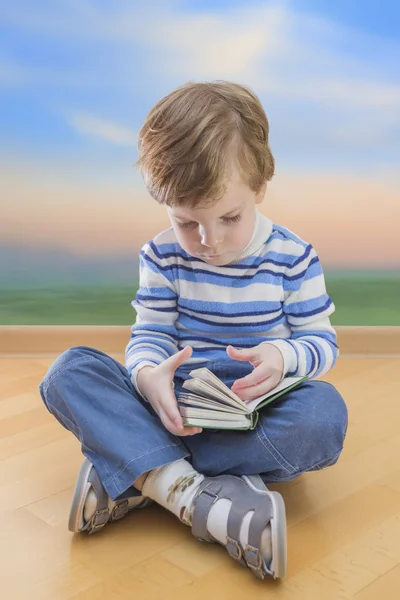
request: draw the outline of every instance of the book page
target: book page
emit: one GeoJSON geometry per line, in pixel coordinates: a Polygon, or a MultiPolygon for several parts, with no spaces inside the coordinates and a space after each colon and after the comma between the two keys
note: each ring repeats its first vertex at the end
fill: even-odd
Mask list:
{"type": "Polygon", "coordinates": [[[184,393],[179,395],[178,402],[187,405],[193,406],[197,406],[208,409],[213,411],[217,410],[220,411],[224,411],[225,413],[242,414],[242,411],[233,406],[225,405],[218,401],[214,401],[195,394],[188,394],[184,393]]]}
{"type": "Polygon", "coordinates": [[[226,395],[240,405],[243,404],[242,400],[227,386],[211,371],[208,368],[205,367],[201,368],[195,369],[190,372],[190,376],[194,378],[199,379],[211,385],[226,395]]]}
{"type": "Polygon", "coordinates": [[[219,390],[209,383],[200,379],[196,378],[186,380],[183,384],[183,388],[187,389],[196,394],[202,396],[206,399],[211,399],[222,403],[222,404],[235,407],[243,412],[250,412],[246,405],[241,400],[240,403],[230,398],[226,393],[219,390]]]}
{"type": "Polygon", "coordinates": [[[252,413],[255,410],[259,404],[269,398],[274,396],[280,392],[300,381],[301,381],[307,378],[303,377],[286,377],[274,388],[267,393],[247,403],[247,406],[252,413]]]}
{"type": "Polygon", "coordinates": [[[190,407],[182,407],[180,412],[182,416],[187,417],[205,418],[209,420],[215,420],[236,421],[242,417],[236,413],[236,414],[219,411],[212,411],[210,414],[210,411],[206,409],[190,407]]]}
{"type": "Polygon", "coordinates": [[[251,428],[251,421],[244,418],[240,420],[236,421],[220,421],[210,420],[202,418],[187,417],[183,417],[184,426],[190,426],[201,427],[207,429],[216,429],[220,430],[224,429],[231,430],[247,430],[251,428]]]}

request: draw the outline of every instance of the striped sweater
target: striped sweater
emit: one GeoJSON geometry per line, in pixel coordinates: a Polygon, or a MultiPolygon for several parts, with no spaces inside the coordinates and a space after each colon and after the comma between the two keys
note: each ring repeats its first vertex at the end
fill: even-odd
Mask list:
{"type": "Polygon", "coordinates": [[[126,348],[125,364],[135,388],[138,369],[146,365],[156,365],[187,345],[193,346],[192,357],[178,369],[188,370],[214,361],[231,360],[225,352],[228,344],[241,348],[249,348],[261,343],[271,343],[281,351],[284,359],[284,374],[288,376],[308,376],[312,378],[325,374],[333,367],[338,355],[335,332],[328,317],[336,310],[326,291],[325,282],[320,262],[314,248],[287,229],[272,223],[269,219],[258,212],[253,237],[241,255],[232,263],[222,266],[212,266],[184,251],[177,241],[172,228],[161,233],[142,248],[140,255],[140,286],[132,305],[137,313],[136,323],[132,327],[130,340],[126,348]]]}

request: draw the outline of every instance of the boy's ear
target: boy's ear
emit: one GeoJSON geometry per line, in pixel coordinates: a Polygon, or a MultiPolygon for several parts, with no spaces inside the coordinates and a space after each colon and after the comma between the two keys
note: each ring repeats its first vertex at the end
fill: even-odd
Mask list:
{"type": "Polygon", "coordinates": [[[261,190],[257,193],[255,202],[256,204],[260,204],[264,199],[266,191],[267,186],[267,182],[264,182],[264,183],[260,189],[261,190]]]}

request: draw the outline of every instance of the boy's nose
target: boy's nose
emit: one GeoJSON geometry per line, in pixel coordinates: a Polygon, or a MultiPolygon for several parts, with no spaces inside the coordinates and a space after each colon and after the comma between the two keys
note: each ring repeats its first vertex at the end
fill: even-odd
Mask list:
{"type": "Polygon", "coordinates": [[[200,226],[199,230],[201,239],[201,244],[209,248],[214,248],[219,245],[218,244],[222,243],[223,240],[217,238],[217,234],[215,230],[210,230],[203,228],[200,226]]]}

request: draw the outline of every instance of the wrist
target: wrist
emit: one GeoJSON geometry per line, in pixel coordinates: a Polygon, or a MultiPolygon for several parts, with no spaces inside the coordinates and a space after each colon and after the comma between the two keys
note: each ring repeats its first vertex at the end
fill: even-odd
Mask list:
{"type": "Polygon", "coordinates": [[[283,360],[283,370],[281,380],[285,377],[288,372],[293,372],[297,370],[297,356],[295,351],[291,344],[284,339],[279,339],[275,340],[269,340],[262,343],[266,345],[271,345],[275,347],[281,353],[283,360]]]}
{"type": "Polygon", "coordinates": [[[153,369],[156,365],[153,363],[145,362],[147,363],[140,364],[135,367],[131,374],[131,381],[134,388],[137,393],[145,400],[147,400],[146,396],[147,378],[146,370],[148,373],[150,369],[153,369]]]}
{"type": "Polygon", "coordinates": [[[154,370],[154,366],[149,365],[145,365],[137,372],[136,381],[138,390],[141,395],[146,398],[146,383],[148,380],[148,376],[150,372],[150,370],[154,370]]]}

